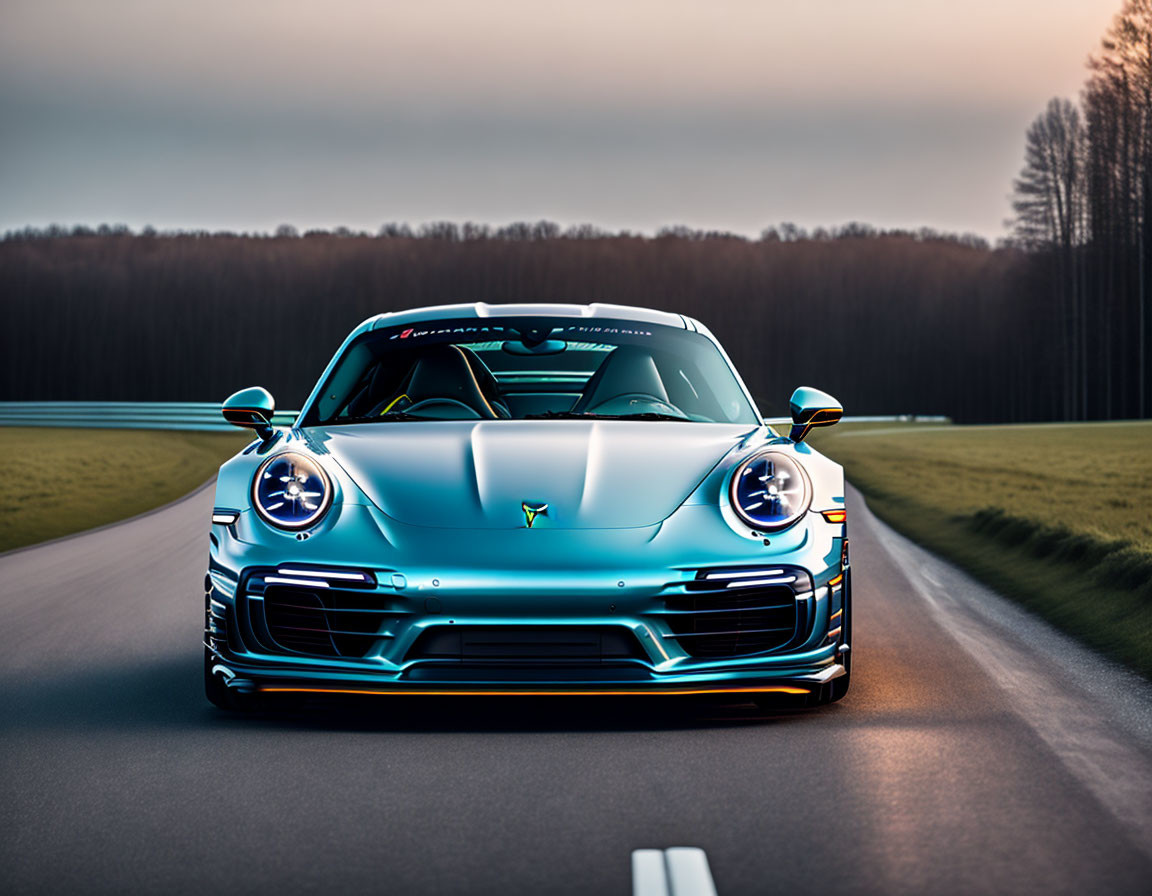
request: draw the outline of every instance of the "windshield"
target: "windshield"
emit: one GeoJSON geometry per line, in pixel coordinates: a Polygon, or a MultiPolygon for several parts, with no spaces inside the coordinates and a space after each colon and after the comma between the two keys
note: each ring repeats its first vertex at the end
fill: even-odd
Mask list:
{"type": "Polygon", "coordinates": [[[303,425],[327,425],[405,420],[518,419],[569,418],[663,420],[693,422],[758,424],[758,417],[725,359],[708,338],[686,330],[629,321],[517,317],[433,321],[372,330],[358,338],[340,357],[315,404],[309,410],[303,425]]]}

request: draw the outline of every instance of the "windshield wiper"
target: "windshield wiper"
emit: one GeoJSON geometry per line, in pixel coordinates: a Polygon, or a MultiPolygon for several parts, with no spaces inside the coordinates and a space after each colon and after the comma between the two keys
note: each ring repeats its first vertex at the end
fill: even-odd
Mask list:
{"type": "Polygon", "coordinates": [[[525,415],[522,419],[615,419],[615,416],[584,412],[560,411],[547,411],[541,413],[525,415]]]}
{"type": "Polygon", "coordinates": [[[380,415],[351,416],[342,418],[337,418],[328,422],[328,425],[342,425],[348,423],[365,423],[428,420],[435,418],[409,414],[403,411],[390,411],[380,415]]]}
{"type": "Polygon", "coordinates": [[[548,411],[542,413],[525,415],[524,419],[585,419],[608,420],[663,420],[689,422],[689,418],[675,415],[653,412],[648,412],[628,414],[600,414],[588,412],[572,412],[548,411]]]}
{"type": "Polygon", "coordinates": [[[659,420],[670,421],[691,422],[689,418],[682,416],[657,412],[642,412],[637,413],[617,415],[613,415],[614,419],[635,420],[659,420]]]}

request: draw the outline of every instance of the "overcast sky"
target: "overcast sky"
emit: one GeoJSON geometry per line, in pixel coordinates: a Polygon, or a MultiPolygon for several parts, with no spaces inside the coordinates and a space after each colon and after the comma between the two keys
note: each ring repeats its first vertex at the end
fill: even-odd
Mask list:
{"type": "Polygon", "coordinates": [[[118,222],[137,227],[270,230],[283,221],[304,228],[345,225],[374,231],[384,221],[547,219],[647,231],[672,223],[753,233],[788,219],[810,227],[859,220],[882,226],[927,226],[999,237],[1027,125],[1052,95],[1077,96],[1085,66],[1122,0],[526,0],[0,0],[0,230],[31,225],[118,222]]]}

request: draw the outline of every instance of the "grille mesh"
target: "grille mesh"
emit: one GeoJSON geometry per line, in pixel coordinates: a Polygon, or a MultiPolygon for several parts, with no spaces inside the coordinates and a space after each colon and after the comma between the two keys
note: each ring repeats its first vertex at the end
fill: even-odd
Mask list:
{"type": "Polygon", "coordinates": [[[722,571],[704,570],[687,586],[687,593],[667,596],[664,618],[683,650],[694,658],[725,658],[767,653],[784,647],[795,639],[798,627],[798,606],[796,594],[811,589],[811,581],[806,572],[794,569],[775,569],[776,575],[765,574],[763,578],[781,580],[780,584],[743,586],[749,580],[747,570],[732,570],[730,579],[722,571]]]}
{"type": "Polygon", "coordinates": [[[389,597],[370,591],[348,591],[337,589],[309,590],[303,587],[276,585],[268,585],[264,594],[264,619],[268,633],[278,646],[287,650],[315,656],[363,658],[380,638],[390,636],[385,627],[395,617],[391,610],[389,597]]]}

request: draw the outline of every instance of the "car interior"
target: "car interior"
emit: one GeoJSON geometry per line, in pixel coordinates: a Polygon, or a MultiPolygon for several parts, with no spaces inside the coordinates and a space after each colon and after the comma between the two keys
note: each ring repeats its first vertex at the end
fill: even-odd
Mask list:
{"type": "Polygon", "coordinates": [[[453,341],[451,336],[401,343],[396,336],[372,339],[350,348],[330,377],[318,401],[315,422],[327,424],[399,420],[508,420],[556,417],[655,419],[706,422],[729,422],[744,418],[748,405],[723,358],[701,337],[687,334],[680,341],[636,338],[618,343],[556,339],[548,329],[529,336],[506,328],[482,341],[453,341]]]}
{"type": "Polygon", "coordinates": [[[476,350],[460,343],[425,346],[416,352],[390,353],[372,364],[339,417],[372,418],[391,414],[439,419],[505,419],[563,415],[610,416],[660,415],[669,418],[707,420],[713,418],[691,411],[701,403],[699,392],[685,372],[678,370],[667,378],[653,353],[639,346],[607,346],[599,353],[598,365],[591,371],[575,371],[508,369],[495,373],[476,350]]]}

